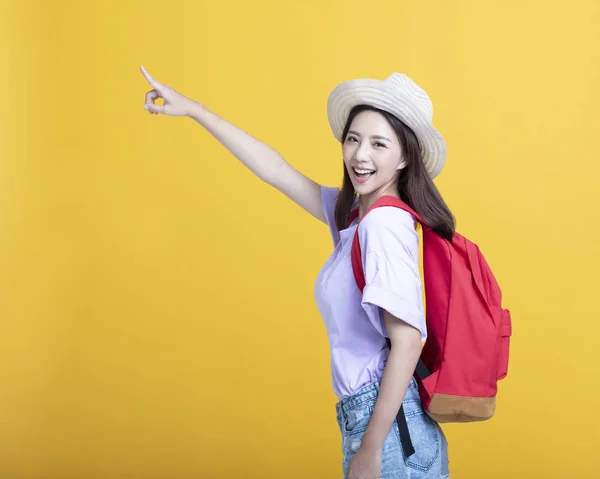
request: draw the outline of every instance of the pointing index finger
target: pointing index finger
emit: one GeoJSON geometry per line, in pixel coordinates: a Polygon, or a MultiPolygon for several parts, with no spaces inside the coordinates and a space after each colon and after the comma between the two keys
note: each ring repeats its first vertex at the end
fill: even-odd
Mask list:
{"type": "Polygon", "coordinates": [[[153,88],[157,90],[162,90],[163,86],[160,82],[156,81],[146,70],[142,65],[140,69],[142,73],[148,82],[153,88]]]}

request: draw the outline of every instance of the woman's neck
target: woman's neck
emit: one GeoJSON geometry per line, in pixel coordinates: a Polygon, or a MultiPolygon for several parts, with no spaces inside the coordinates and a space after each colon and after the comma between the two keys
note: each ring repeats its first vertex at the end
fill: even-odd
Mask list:
{"type": "Polygon", "coordinates": [[[373,192],[367,195],[363,195],[359,196],[359,220],[361,220],[366,213],[375,203],[379,199],[384,196],[393,196],[399,198],[397,187],[392,187],[382,190],[373,192]]]}

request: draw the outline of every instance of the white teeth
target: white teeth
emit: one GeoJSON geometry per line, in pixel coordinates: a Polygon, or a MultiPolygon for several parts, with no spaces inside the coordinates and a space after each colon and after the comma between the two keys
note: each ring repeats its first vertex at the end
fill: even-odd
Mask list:
{"type": "Polygon", "coordinates": [[[358,174],[365,174],[372,173],[375,171],[373,170],[365,170],[354,168],[354,171],[358,174]]]}

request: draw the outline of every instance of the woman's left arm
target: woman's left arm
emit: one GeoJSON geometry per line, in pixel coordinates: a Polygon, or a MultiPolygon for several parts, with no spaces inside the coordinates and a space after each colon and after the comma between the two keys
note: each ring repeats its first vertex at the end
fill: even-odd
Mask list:
{"type": "Polygon", "coordinates": [[[400,408],[422,350],[420,331],[383,310],[384,321],[392,346],[382,379],[379,393],[371,419],[362,439],[361,445],[350,464],[348,474],[348,479],[379,479],[381,471],[381,462],[383,445],[400,408]]]}

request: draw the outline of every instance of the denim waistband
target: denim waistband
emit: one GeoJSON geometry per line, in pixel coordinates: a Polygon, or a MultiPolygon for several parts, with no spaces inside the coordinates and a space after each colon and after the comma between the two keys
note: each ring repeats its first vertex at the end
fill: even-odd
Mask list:
{"type": "MultiPolygon", "coordinates": [[[[355,408],[359,405],[363,403],[377,398],[381,384],[381,380],[362,387],[355,395],[343,399],[337,403],[337,408],[344,412],[344,413],[355,408]]],[[[419,397],[418,387],[415,378],[412,377],[405,397],[409,397],[413,396],[417,398],[419,397]]]]}

